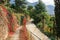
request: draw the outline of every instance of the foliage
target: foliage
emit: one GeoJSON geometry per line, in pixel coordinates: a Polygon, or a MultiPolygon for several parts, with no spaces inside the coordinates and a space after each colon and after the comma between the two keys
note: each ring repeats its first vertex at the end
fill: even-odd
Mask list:
{"type": "Polygon", "coordinates": [[[26,8],[26,4],[25,0],[15,0],[15,8],[17,12],[23,12],[27,9],[24,8],[26,8]]]}
{"type": "Polygon", "coordinates": [[[47,12],[45,8],[45,4],[41,0],[39,0],[38,4],[35,5],[35,6],[31,6],[30,4],[29,6],[26,6],[27,5],[26,3],[25,0],[15,0],[15,4],[9,4],[9,0],[8,3],[5,6],[7,6],[7,8],[11,13],[14,12],[15,16],[17,17],[19,25],[21,20],[22,13],[24,15],[25,14],[29,15],[29,16],[35,20],[33,21],[36,24],[38,28],[43,30],[43,32],[46,32],[45,34],[49,36],[52,36],[50,35],[51,33],[49,32],[50,31],[50,29],[53,30],[52,28],[54,28],[53,23],[54,23],[54,19],[55,19],[55,17],[52,17],[47,12]],[[44,30],[45,27],[46,27],[47,24],[47,29],[44,30]],[[47,31],[44,31],[47,30],[47,31]],[[49,28],[51,28],[49,29],[49,28]],[[48,31],[48,32],[47,32],[48,31]]]}
{"type": "Polygon", "coordinates": [[[41,21],[41,19],[44,15],[46,11],[46,9],[45,9],[45,5],[43,4],[43,2],[39,1],[37,5],[35,5],[34,7],[33,6],[28,6],[28,9],[27,9],[31,18],[33,18],[34,19],[34,22],[36,24],[41,21]],[[38,19],[37,18],[38,18],[38,19]],[[36,20],[37,19],[37,20],[36,20]]]}

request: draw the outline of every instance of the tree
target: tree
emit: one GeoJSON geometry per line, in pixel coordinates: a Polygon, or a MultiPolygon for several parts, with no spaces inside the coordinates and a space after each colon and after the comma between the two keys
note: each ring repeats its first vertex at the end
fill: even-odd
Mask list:
{"type": "Polygon", "coordinates": [[[34,6],[28,6],[27,9],[27,13],[30,17],[32,15],[34,10],[33,7],[34,6]]]}
{"type": "Polygon", "coordinates": [[[6,0],[6,6],[10,6],[10,1],[12,0],[6,0]]]}
{"type": "Polygon", "coordinates": [[[45,5],[41,0],[39,0],[38,4],[35,6],[35,8],[37,11],[37,13],[46,12],[45,5]]]}
{"type": "Polygon", "coordinates": [[[10,2],[10,0],[0,0],[0,5],[2,2],[6,4],[10,2]]]}
{"type": "Polygon", "coordinates": [[[33,12],[31,15],[32,18],[34,18],[34,22],[36,24],[39,23],[42,20],[41,17],[45,17],[42,15],[43,13],[46,12],[45,6],[43,2],[39,0],[38,4],[37,5],[35,5],[33,12]],[[38,18],[38,19],[37,18],[38,18]],[[37,19],[37,20],[36,20],[37,19]]]}
{"type": "Polygon", "coordinates": [[[19,13],[24,13],[26,9],[26,4],[25,0],[15,0],[14,2],[16,3],[12,4],[10,5],[12,6],[10,6],[14,12],[19,13]]]}
{"type": "Polygon", "coordinates": [[[56,28],[57,36],[60,37],[60,0],[54,0],[55,2],[55,11],[56,23],[56,28]]]}
{"type": "Polygon", "coordinates": [[[27,10],[31,10],[32,12],[33,6],[28,6],[27,10]]]}
{"type": "Polygon", "coordinates": [[[26,8],[26,4],[25,0],[15,0],[15,8],[17,12],[23,12],[27,9],[24,8],[26,8]]]}

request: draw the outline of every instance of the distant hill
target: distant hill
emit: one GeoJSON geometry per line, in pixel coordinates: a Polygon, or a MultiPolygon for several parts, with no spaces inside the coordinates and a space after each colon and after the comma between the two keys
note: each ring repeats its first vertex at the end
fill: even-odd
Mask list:
{"type": "MultiPolygon", "coordinates": [[[[54,6],[52,5],[46,5],[47,12],[51,15],[54,15],[54,6]]],[[[28,5],[34,6],[39,3],[37,2],[33,3],[27,2],[28,5]]]]}
{"type": "Polygon", "coordinates": [[[36,6],[34,5],[38,4],[38,2],[34,2],[34,3],[27,2],[27,5],[36,6]]]}

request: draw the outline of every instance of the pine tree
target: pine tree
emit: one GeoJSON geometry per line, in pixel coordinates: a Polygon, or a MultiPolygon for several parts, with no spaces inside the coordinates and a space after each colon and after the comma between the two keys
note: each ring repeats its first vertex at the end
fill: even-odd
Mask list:
{"type": "Polygon", "coordinates": [[[17,11],[18,12],[24,12],[26,7],[26,3],[25,0],[15,0],[15,8],[17,11]]]}
{"type": "Polygon", "coordinates": [[[39,23],[41,21],[41,18],[43,19],[44,18],[43,12],[45,14],[44,12],[46,12],[45,5],[41,0],[39,0],[38,4],[37,5],[35,5],[35,8],[32,14],[33,14],[32,17],[34,18],[35,21],[33,22],[36,23],[36,24],[39,23]],[[38,19],[37,18],[38,18],[38,19]],[[37,19],[37,20],[36,19],[37,19]]]}

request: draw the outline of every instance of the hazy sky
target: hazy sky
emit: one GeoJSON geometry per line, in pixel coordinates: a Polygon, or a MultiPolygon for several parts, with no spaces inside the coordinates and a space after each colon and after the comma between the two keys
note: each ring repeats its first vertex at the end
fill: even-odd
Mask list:
{"type": "MultiPolygon", "coordinates": [[[[41,0],[47,5],[53,5],[54,7],[54,0],[41,0]]],[[[39,0],[26,0],[29,2],[34,3],[32,2],[37,2],[39,0]]]]}
{"type": "MultiPolygon", "coordinates": [[[[54,0],[41,0],[47,5],[53,5],[54,7],[54,0]]],[[[27,0],[28,2],[33,3],[39,1],[37,0],[27,0]]],[[[13,1],[15,0],[11,0],[12,3],[15,3],[13,1]]]]}

